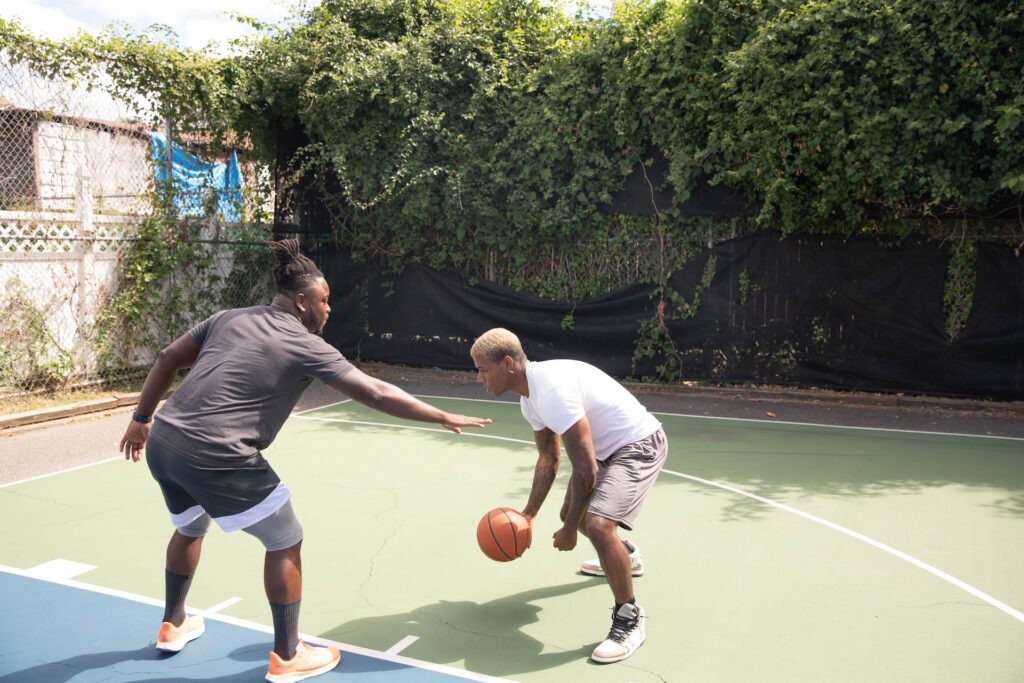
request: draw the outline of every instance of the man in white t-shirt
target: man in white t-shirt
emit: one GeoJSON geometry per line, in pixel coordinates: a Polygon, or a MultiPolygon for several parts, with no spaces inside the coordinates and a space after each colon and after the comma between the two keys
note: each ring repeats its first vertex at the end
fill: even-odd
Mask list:
{"type": "Polygon", "coordinates": [[[560,459],[560,442],[564,444],[573,470],[560,515],[564,525],[554,533],[554,547],[566,552],[575,548],[579,531],[586,535],[597,551],[598,559],[582,563],[582,573],[606,576],[614,596],[613,623],[607,638],[591,653],[593,661],[609,664],[629,657],[645,640],[645,610],[636,603],[631,577],[643,574],[643,561],[636,546],[618,538],[618,526],[630,530],[667,457],[667,441],[660,423],[619,383],[594,366],[575,360],[528,361],[518,338],[509,330],[494,328],[477,339],[470,352],[478,373],[477,379],[489,393],[498,397],[508,390],[520,396],[521,413],[533,428],[538,455],[530,497],[522,513],[532,524],[553,483],[560,459]]]}

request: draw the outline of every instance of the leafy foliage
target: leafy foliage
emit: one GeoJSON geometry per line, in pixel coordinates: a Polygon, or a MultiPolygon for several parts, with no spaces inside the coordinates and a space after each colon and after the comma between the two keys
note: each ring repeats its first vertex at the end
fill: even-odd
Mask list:
{"type": "MultiPolygon", "coordinates": [[[[890,242],[919,231],[947,239],[968,220],[974,239],[1019,239],[1024,191],[1024,6],[1020,0],[991,3],[950,0],[622,0],[609,19],[566,12],[542,0],[326,0],[222,58],[179,48],[154,36],[108,32],[57,43],[30,38],[9,22],[1,24],[5,54],[66,78],[82,78],[99,64],[121,91],[148,94],[179,122],[250,141],[259,155],[276,164],[279,194],[315,186],[327,209],[338,244],[358,257],[384,259],[395,272],[415,261],[497,281],[544,296],[574,300],[640,281],[655,284],[670,311],[683,299],[666,285],[670,273],[716,235],[764,228],[790,233],[871,234],[890,242]],[[633,169],[647,170],[649,150],[660,149],[669,160],[668,181],[681,201],[704,179],[739,188],[760,208],[749,220],[682,220],[677,209],[659,212],[652,204],[649,217],[617,216],[602,212],[633,169]]],[[[655,345],[671,356],[671,341],[655,345]]]]}
{"type": "Polygon", "coordinates": [[[950,341],[955,341],[965,326],[973,304],[973,298],[976,280],[975,274],[977,257],[976,244],[973,240],[965,239],[950,250],[947,266],[947,274],[944,290],[943,301],[946,324],[946,333],[950,341]]]}
{"type": "Polygon", "coordinates": [[[245,306],[265,300],[266,291],[257,291],[260,285],[267,289],[269,280],[251,274],[269,272],[270,254],[263,241],[269,237],[268,225],[236,223],[229,233],[210,234],[210,221],[203,219],[183,219],[176,215],[171,189],[164,185],[157,189],[153,212],[142,220],[122,256],[116,286],[97,318],[92,341],[102,375],[108,378],[117,377],[134,368],[142,355],[152,354],[165,347],[196,322],[223,308],[245,306]],[[226,254],[231,258],[232,272],[222,277],[219,260],[226,254]]]}

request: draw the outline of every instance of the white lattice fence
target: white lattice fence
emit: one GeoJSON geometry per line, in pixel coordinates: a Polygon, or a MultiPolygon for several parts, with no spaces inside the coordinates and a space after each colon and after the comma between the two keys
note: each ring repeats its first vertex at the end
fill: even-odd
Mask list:
{"type": "Polygon", "coordinates": [[[134,217],[74,215],[55,212],[0,212],[0,388],[0,395],[41,390],[65,389],[86,380],[96,368],[88,342],[104,295],[114,285],[119,253],[139,219],[134,217]]]}
{"type": "MultiPolygon", "coordinates": [[[[0,402],[27,393],[71,390],[105,381],[116,381],[146,370],[158,349],[134,346],[119,356],[116,373],[100,368],[96,345],[97,322],[117,288],[123,251],[136,239],[141,217],[90,215],[87,199],[79,216],[57,212],[0,212],[0,402]]],[[[262,234],[260,226],[210,224],[199,237],[214,258],[210,276],[197,283],[185,275],[174,275],[161,287],[171,287],[178,298],[203,303],[189,307],[199,319],[220,307],[266,303],[269,293],[269,277],[266,266],[249,266],[237,258],[242,242],[238,236],[262,234]],[[235,236],[234,242],[214,239],[226,233],[235,236]]],[[[178,321],[183,329],[163,330],[157,322],[144,327],[166,342],[182,333],[197,320],[178,321]]]]}
{"type": "Polygon", "coordinates": [[[88,248],[99,254],[117,254],[119,242],[123,242],[140,220],[141,216],[115,216],[95,215],[84,227],[82,219],[72,214],[57,212],[22,212],[0,211],[0,255],[6,258],[60,254],[79,255],[88,248]]]}

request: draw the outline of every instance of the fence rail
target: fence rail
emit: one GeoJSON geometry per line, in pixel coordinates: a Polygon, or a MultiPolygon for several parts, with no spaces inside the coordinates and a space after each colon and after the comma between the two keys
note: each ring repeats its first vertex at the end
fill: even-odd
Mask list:
{"type": "Polygon", "coordinates": [[[143,217],[96,215],[88,213],[0,211],[0,408],[31,395],[85,390],[101,384],[118,385],[141,375],[154,358],[160,344],[173,338],[225,302],[238,306],[265,302],[271,286],[267,268],[238,258],[240,250],[249,253],[261,243],[252,239],[224,239],[222,235],[253,234],[253,225],[209,223],[198,242],[209,257],[204,277],[196,279],[185,273],[173,274],[168,282],[158,283],[168,298],[192,302],[176,320],[178,329],[160,329],[164,324],[158,316],[148,318],[147,329],[136,337],[157,340],[159,344],[124,345],[124,355],[113,364],[101,362],[99,346],[104,336],[103,325],[117,327],[119,320],[110,320],[110,305],[122,282],[122,259],[132,243],[139,241],[138,230],[143,217]],[[194,304],[198,300],[209,302],[203,306],[194,304]]]}

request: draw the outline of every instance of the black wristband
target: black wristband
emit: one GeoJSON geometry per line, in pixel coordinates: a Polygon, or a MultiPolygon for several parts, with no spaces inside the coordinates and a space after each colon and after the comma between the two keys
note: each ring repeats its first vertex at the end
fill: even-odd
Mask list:
{"type": "Polygon", "coordinates": [[[144,416],[137,413],[133,413],[132,420],[140,423],[147,424],[152,421],[152,416],[144,416]]]}

